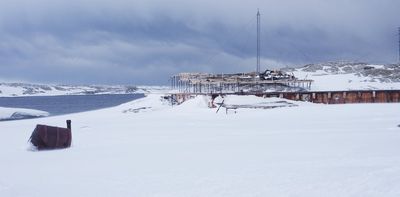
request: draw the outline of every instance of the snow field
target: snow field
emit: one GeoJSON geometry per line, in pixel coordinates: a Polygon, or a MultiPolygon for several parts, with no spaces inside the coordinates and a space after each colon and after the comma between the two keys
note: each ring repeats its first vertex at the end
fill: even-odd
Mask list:
{"type": "Polygon", "coordinates": [[[332,91],[355,90],[389,90],[396,89],[396,90],[400,89],[400,82],[390,82],[392,83],[380,82],[378,79],[374,80],[369,77],[358,76],[353,73],[345,74],[331,74],[323,72],[324,71],[315,72],[293,71],[294,75],[300,79],[310,79],[314,80],[311,87],[311,91],[332,91]]]}
{"type": "MultiPolygon", "coordinates": [[[[160,95],[149,95],[144,98],[112,108],[76,114],[38,119],[4,122],[0,122],[0,196],[83,196],[308,196],[400,196],[400,127],[400,104],[363,104],[329,105],[295,103],[299,107],[279,108],[266,110],[254,109],[238,109],[236,114],[215,113],[216,109],[207,108],[206,98],[200,97],[190,100],[179,106],[172,107],[161,103],[160,95]],[[65,127],[65,119],[72,119],[73,143],[72,148],[63,150],[36,152],[28,151],[26,142],[36,124],[46,124],[65,127]],[[143,108],[147,109],[136,111],[130,109],[143,108]]],[[[241,98],[231,98],[240,104],[241,98]]]]}

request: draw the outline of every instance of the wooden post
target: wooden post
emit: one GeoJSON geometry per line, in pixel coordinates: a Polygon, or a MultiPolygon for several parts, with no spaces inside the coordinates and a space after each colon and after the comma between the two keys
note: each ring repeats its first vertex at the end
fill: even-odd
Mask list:
{"type": "MultiPolygon", "coordinates": [[[[372,98],[373,96],[372,100],[375,104],[376,101],[376,92],[374,91],[372,91],[372,98]]],[[[379,100],[378,102],[380,102],[379,100]]]]}
{"type": "Polygon", "coordinates": [[[71,130],[71,120],[66,120],[67,126],[67,128],[71,130]]]}
{"type": "Polygon", "coordinates": [[[343,92],[343,103],[347,103],[346,102],[347,93],[345,92],[343,92]]]}

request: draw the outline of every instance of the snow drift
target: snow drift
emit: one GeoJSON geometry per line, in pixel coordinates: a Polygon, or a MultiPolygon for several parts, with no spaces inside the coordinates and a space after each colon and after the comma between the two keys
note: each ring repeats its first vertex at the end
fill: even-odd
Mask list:
{"type": "Polygon", "coordinates": [[[24,119],[31,118],[44,117],[49,116],[49,113],[44,111],[31,109],[17,108],[10,108],[0,107],[0,121],[5,120],[11,120],[24,119]]]}

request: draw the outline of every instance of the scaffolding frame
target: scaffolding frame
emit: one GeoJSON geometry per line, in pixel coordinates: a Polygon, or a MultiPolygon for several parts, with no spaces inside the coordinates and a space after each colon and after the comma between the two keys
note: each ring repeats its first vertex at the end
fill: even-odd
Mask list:
{"type": "Polygon", "coordinates": [[[248,73],[226,74],[218,74],[196,73],[180,73],[175,75],[170,78],[171,84],[171,88],[181,93],[201,93],[199,94],[207,93],[211,94],[214,93],[233,93],[256,92],[265,92],[266,89],[272,89],[272,90],[278,86],[282,86],[290,88],[297,88],[303,91],[310,90],[313,80],[300,80],[296,78],[289,79],[267,80],[260,80],[258,73],[248,73]]]}

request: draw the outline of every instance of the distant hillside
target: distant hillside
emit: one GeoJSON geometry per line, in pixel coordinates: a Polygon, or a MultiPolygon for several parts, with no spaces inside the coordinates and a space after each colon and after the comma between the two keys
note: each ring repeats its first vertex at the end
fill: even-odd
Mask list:
{"type": "Polygon", "coordinates": [[[281,69],[286,72],[292,73],[297,77],[301,79],[311,79],[315,81],[312,86],[312,90],[320,91],[333,90],[355,90],[362,89],[360,90],[383,89],[400,89],[400,67],[398,64],[384,65],[378,65],[354,62],[326,62],[328,63],[309,64],[299,68],[287,68],[281,69]]]}
{"type": "MultiPolygon", "coordinates": [[[[310,90],[317,91],[354,90],[400,89],[400,65],[396,64],[384,65],[378,65],[355,62],[328,62],[326,63],[310,64],[297,68],[283,68],[282,70],[288,73],[293,73],[298,79],[310,79],[314,80],[310,90]]],[[[0,83],[0,96],[6,97],[21,96],[34,96],[57,95],[76,95],[99,94],[125,94],[154,92],[162,93],[169,91],[168,87],[158,86],[128,86],[84,85],[45,85],[21,83],[0,83]]],[[[285,88],[278,91],[297,91],[285,88]]]]}
{"type": "Polygon", "coordinates": [[[167,87],[163,87],[129,86],[118,85],[120,86],[95,85],[43,85],[39,84],[17,83],[0,83],[0,96],[6,97],[23,96],[37,96],[60,95],[80,95],[103,94],[123,94],[142,93],[146,93],[152,91],[162,91],[167,87]]]}

